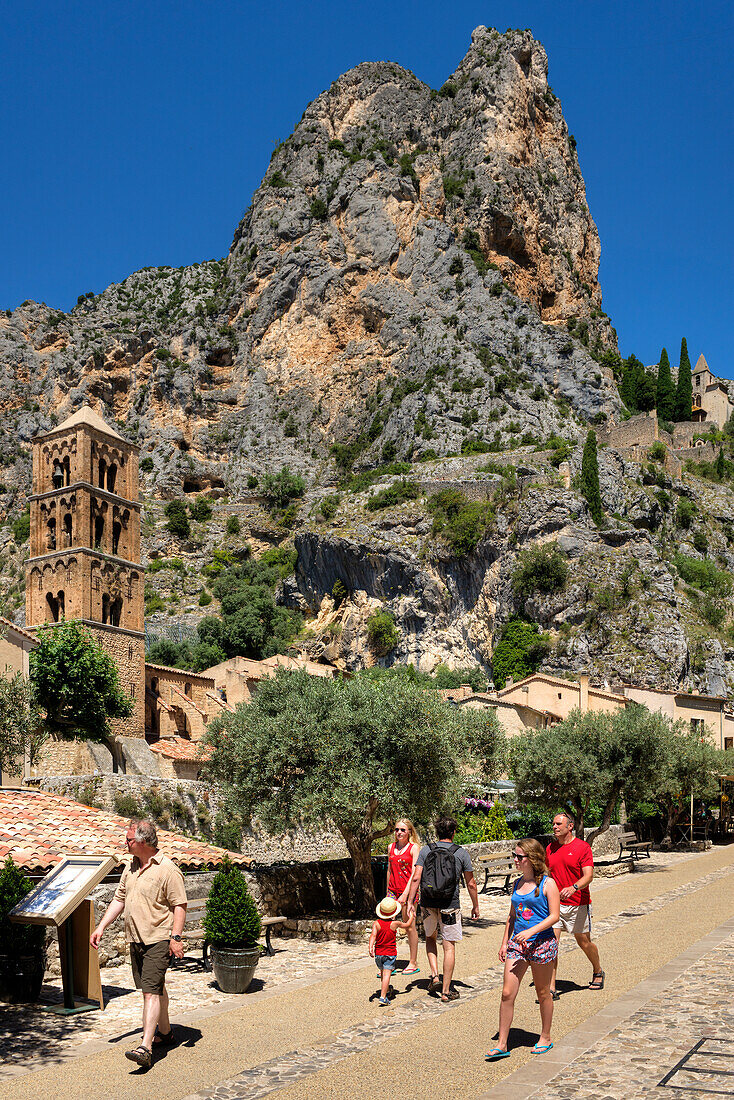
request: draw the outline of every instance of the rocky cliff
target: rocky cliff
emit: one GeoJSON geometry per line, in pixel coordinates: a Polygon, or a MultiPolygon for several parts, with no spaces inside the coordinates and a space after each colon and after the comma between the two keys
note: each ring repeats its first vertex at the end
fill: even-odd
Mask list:
{"type": "MultiPolygon", "coordinates": [[[[610,457],[603,489],[612,526],[598,531],[577,494],[557,479],[560,439],[573,450],[590,425],[619,415],[620,403],[605,351],[615,348],[615,333],[601,307],[598,235],[587,205],[576,149],[548,80],[546,51],[529,33],[478,28],[465,58],[437,91],[394,63],[367,63],[347,72],[309,106],[292,134],[275,152],[226,257],[185,268],[147,268],[97,294],[89,292],[69,314],[30,302],[0,317],[0,509],[10,520],[22,510],[30,486],[30,439],[88,401],[142,447],[146,553],[184,561],[186,584],[160,570],[148,579],[174,620],[197,618],[202,566],[224,539],[226,512],[239,502],[244,525],[233,551],[247,538],[262,547],[292,535],[247,487],[287,463],[307,479],[307,495],[288,518],[298,552],[297,574],[281,594],[313,615],[308,645],[351,666],[370,661],[364,625],[376,606],[393,611],[401,639],[389,660],[488,664],[502,624],[518,609],[536,619],[554,637],[550,666],[679,682],[715,659],[721,682],[727,673],[722,636],[709,632],[696,671],[691,660],[688,598],[676,591],[669,564],[676,495],[692,492],[683,484],[649,488],[638,470],[610,457]],[[430,497],[457,479],[469,493],[496,497],[484,537],[469,555],[451,556],[436,537],[430,497]],[[320,501],[350,472],[397,460],[410,464],[419,490],[409,504],[371,514],[363,491],[340,497],[332,522],[324,522],[320,501]],[[553,537],[569,558],[573,578],[562,595],[517,606],[509,579],[520,550],[553,537]],[[178,543],[163,530],[160,501],[205,491],[222,511],[188,543],[178,543]],[[634,621],[586,605],[629,558],[639,572],[634,621]],[[477,470],[471,452],[506,454],[520,449],[520,476],[511,492],[492,485],[502,476],[477,470]],[[335,580],[341,580],[351,597],[338,607],[328,607],[335,580]]],[[[20,603],[22,552],[6,528],[0,539],[2,589],[11,610],[20,603]]],[[[710,534],[729,553],[719,519],[710,534]]]]}

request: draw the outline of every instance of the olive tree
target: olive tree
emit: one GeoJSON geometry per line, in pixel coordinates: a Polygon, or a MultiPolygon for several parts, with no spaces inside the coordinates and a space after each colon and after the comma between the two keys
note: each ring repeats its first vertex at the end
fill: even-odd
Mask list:
{"type": "Polygon", "coordinates": [[[45,734],[41,721],[41,713],[36,701],[32,685],[20,672],[10,677],[0,675],[0,771],[13,771],[20,766],[21,772],[23,758],[28,754],[31,763],[35,762],[40,748],[45,738],[45,734]]]}
{"type": "Polygon", "coordinates": [[[248,820],[254,815],[273,831],[304,824],[312,827],[333,824],[341,834],[354,863],[365,909],[376,904],[370,854],[374,840],[388,834],[398,816],[406,814],[425,822],[442,809],[459,807],[463,777],[469,769],[488,782],[502,771],[504,741],[493,712],[461,710],[444,702],[435,691],[426,690],[406,679],[329,679],[281,669],[275,678],[261,682],[253,701],[211,722],[206,739],[213,749],[206,772],[222,786],[230,805],[248,820]]]}
{"type": "Polygon", "coordinates": [[[632,800],[649,791],[664,763],[670,720],[638,704],[630,703],[625,709],[606,713],[573,711],[566,719],[551,727],[523,735],[512,742],[512,771],[519,800],[553,810],[566,809],[576,818],[578,835],[583,836],[584,819],[592,802],[602,806],[602,824],[589,836],[589,842],[609,828],[616,805],[622,797],[632,800]]]}

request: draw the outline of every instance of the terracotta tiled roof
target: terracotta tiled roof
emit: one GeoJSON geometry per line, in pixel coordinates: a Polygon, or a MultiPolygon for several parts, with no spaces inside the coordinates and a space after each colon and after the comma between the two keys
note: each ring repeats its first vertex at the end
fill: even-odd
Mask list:
{"type": "Polygon", "coordinates": [[[212,677],[204,673],[195,673],[190,670],[155,664],[145,661],[145,668],[165,673],[172,673],[188,680],[202,681],[213,686],[214,682],[212,677]]]}
{"type": "MultiPolygon", "coordinates": [[[[127,858],[125,835],[129,820],[105,810],[89,807],[64,796],[37,790],[0,788],[0,862],[10,855],[16,863],[31,873],[45,872],[68,854],[112,855],[120,867],[127,858]]],[[[224,849],[188,838],[176,832],[158,830],[159,848],[185,871],[219,865],[226,853],[224,849]]],[[[240,853],[230,853],[232,861],[240,865],[249,865],[251,861],[240,853]]]]}
{"type": "Polygon", "coordinates": [[[28,631],[2,616],[0,616],[0,634],[5,629],[10,628],[34,643],[34,644],[38,644],[38,639],[28,631]]]}
{"type": "Polygon", "coordinates": [[[199,742],[180,737],[164,738],[149,744],[151,751],[172,759],[197,763],[201,763],[211,755],[212,750],[210,746],[203,745],[199,742]]]}

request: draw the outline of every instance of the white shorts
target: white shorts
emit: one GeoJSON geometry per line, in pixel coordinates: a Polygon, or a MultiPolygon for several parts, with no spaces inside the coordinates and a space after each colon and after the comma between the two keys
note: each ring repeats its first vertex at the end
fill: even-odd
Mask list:
{"type": "Polygon", "coordinates": [[[575,905],[562,903],[560,907],[560,919],[553,927],[557,930],[573,934],[591,933],[591,923],[592,909],[591,905],[575,905]]]}
{"type": "Polygon", "coordinates": [[[448,942],[459,942],[463,939],[461,913],[459,909],[440,910],[432,908],[422,908],[424,933],[428,937],[435,936],[438,927],[440,930],[442,939],[448,942]]]}

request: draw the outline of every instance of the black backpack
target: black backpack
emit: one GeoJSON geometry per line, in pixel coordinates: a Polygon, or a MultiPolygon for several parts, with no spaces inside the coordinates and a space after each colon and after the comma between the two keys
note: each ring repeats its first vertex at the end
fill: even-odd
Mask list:
{"type": "Polygon", "coordinates": [[[420,883],[421,903],[422,907],[442,909],[450,907],[459,881],[459,874],[457,870],[454,854],[458,849],[457,845],[452,843],[449,847],[441,844],[429,844],[430,850],[425,859],[420,883]]]}

